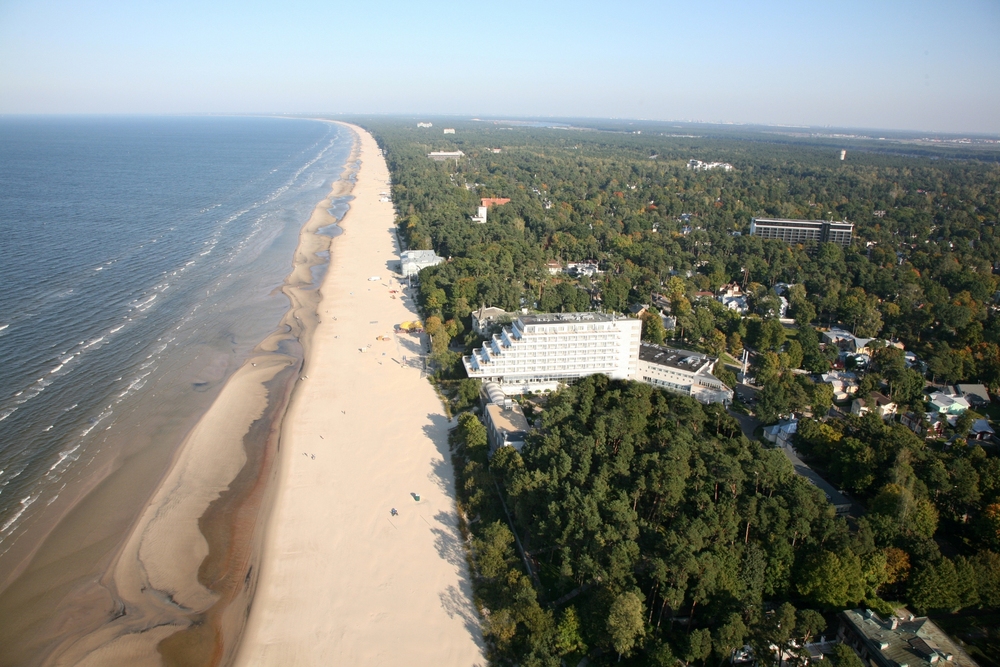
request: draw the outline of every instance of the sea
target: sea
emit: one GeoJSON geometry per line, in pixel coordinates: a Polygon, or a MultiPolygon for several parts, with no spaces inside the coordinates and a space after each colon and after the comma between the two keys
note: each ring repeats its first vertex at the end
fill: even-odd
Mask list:
{"type": "MultiPolygon", "coordinates": [[[[3,557],[73,482],[98,473],[91,466],[98,460],[108,470],[132,454],[133,443],[177,440],[208,406],[220,386],[266,336],[275,331],[290,304],[279,288],[290,271],[300,229],[343,171],[354,137],[343,126],[306,119],[254,117],[0,117],[0,580],[5,573],[3,557]]],[[[330,210],[338,220],[349,206],[349,198],[339,198],[330,210]]]]}

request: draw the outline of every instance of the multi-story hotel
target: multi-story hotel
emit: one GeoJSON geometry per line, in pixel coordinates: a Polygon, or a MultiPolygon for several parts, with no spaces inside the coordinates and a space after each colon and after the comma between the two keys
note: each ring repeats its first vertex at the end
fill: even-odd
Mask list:
{"type": "Polygon", "coordinates": [[[717,359],[695,352],[672,349],[640,342],[641,320],[598,313],[568,313],[522,315],[463,361],[469,377],[497,384],[505,393],[512,394],[557,388],[560,382],[600,373],[615,379],[631,379],[693,397],[704,403],[731,402],[733,391],[711,374],[717,359]]]}
{"type": "Polygon", "coordinates": [[[508,394],[557,388],[559,383],[601,372],[616,380],[634,377],[638,363],[641,327],[641,320],[600,313],[574,313],[520,315],[510,327],[505,327],[472,354],[462,359],[469,377],[497,383],[508,394]]]}
{"type": "Polygon", "coordinates": [[[780,240],[790,244],[800,244],[820,242],[827,242],[836,243],[845,247],[850,245],[852,239],[854,224],[846,222],[814,221],[759,218],[751,218],[750,235],[763,238],[780,240]]]}

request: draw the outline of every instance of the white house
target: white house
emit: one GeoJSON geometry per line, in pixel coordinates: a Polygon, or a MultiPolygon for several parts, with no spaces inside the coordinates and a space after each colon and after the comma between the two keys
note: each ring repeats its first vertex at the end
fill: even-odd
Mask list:
{"type": "Polygon", "coordinates": [[[587,260],[580,262],[568,262],[567,264],[566,271],[572,275],[579,277],[580,276],[585,276],[592,277],[601,273],[599,269],[599,263],[595,260],[587,260]]]}
{"type": "Polygon", "coordinates": [[[400,260],[400,272],[405,277],[416,275],[424,268],[437,265],[445,261],[442,257],[436,255],[433,250],[409,250],[401,253],[400,260]]]}
{"type": "Polygon", "coordinates": [[[746,297],[741,295],[742,296],[721,296],[717,298],[725,307],[741,314],[747,314],[749,307],[746,297]]]}

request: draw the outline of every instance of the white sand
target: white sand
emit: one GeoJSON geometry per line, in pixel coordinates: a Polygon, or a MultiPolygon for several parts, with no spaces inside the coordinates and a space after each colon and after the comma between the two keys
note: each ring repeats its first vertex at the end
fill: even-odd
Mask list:
{"type": "Polygon", "coordinates": [[[389,268],[396,258],[392,204],[378,201],[380,192],[388,192],[388,170],[371,135],[355,127],[361,138],[361,166],[350,210],[342,224],[345,234],[333,241],[331,266],[323,284],[320,316],[301,381],[285,420],[274,504],[265,539],[262,569],[244,638],[237,656],[237,665],[485,665],[481,636],[459,532],[446,434],[449,424],[438,398],[422,373],[418,338],[393,334],[393,324],[417,318],[408,299],[392,298],[389,289],[398,289],[389,268]],[[388,342],[376,341],[378,335],[390,336],[388,342]],[[394,506],[400,516],[389,516],[394,506]]]}

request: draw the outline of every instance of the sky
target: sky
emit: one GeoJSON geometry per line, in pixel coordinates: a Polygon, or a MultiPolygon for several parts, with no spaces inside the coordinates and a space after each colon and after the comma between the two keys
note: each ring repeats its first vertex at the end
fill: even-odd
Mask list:
{"type": "Polygon", "coordinates": [[[0,0],[0,114],[336,113],[524,117],[551,116],[800,125],[1000,134],[1000,0],[838,0],[781,2],[719,1],[564,1],[331,0],[222,2],[205,0],[0,0]]]}

